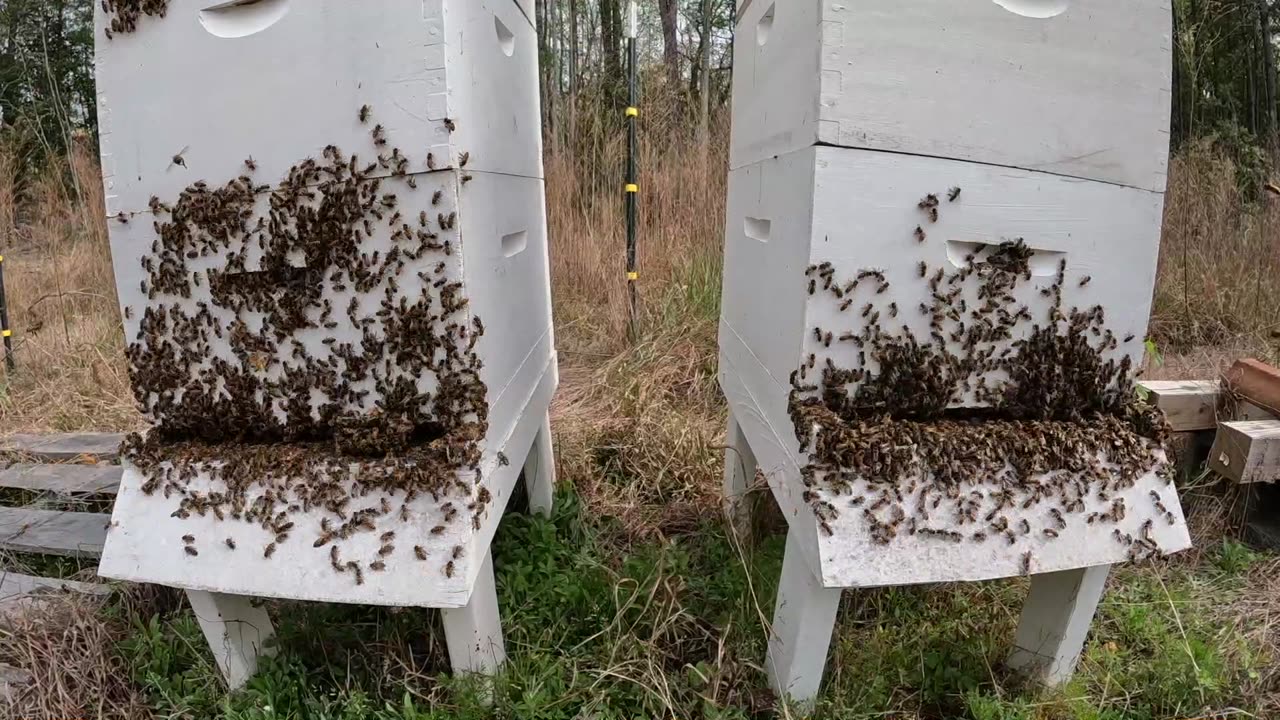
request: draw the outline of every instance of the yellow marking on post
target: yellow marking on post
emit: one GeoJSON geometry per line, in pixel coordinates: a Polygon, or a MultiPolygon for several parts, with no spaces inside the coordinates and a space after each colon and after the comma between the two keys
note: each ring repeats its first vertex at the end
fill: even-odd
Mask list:
{"type": "Polygon", "coordinates": [[[12,335],[12,331],[7,329],[0,331],[0,337],[9,337],[12,335]]]}
{"type": "Polygon", "coordinates": [[[629,183],[625,186],[626,192],[631,193],[638,193],[638,185],[629,183]]]}
{"type": "Polygon", "coordinates": [[[637,108],[633,107],[627,107],[625,113],[627,117],[638,117],[639,112],[637,108]]]}
{"type": "Polygon", "coordinates": [[[638,272],[634,271],[628,271],[627,276],[628,280],[634,281],[638,279],[638,272]]]}
{"type": "Polygon", "coordinates": [[[0,255],[0,262],[3,262],[3,257],[4,256],[0,255]]]}

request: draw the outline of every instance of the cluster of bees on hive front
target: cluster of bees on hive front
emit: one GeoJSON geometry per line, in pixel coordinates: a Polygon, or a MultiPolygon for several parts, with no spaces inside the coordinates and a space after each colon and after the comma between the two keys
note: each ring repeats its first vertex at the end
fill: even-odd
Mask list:
{"type": "MultiPolygon", "coordinates": [[[[1086,287],[1089,277],[1068,280],[1065,258],[1050,281],[1035,289],[1049,307],[1043,314],[1018,301],[1014,289],[1032,283],[1032,250],[1020,238],[977,248],[953,268],[934,268],[922,261],[911,274],[924,289],[917,307],[900,307],[882,270],[871,268],[844,270],[828,262],[810,265],[804,274],[809,295],[828,300],[851,327],[813,327],[807,346],[814,350],[791,375],[790,414],[809,463],[803,470],[805,497],[827,535],[841,513],[858,513],[873,542],[884,546],[907,535],[948,543],[1019,543],[1025,538],[1058,539],[1072,513],[1085,514],[1088,525],[1117,525],[1137,512],[1147,516],[1136,534],[1114,527],[1112,535],[1137,560],[1160,552],[1152,533],[1156,523],[1175,524],[1176,517],[1153,491],[1140,508],[1128,507],[1120,494],[1153,470],[1169,477],[1164,448],[1168,430],[1162,417],[1134,394],[1128,352],[1115,361],[1106,355],[1136,340],[1133,335],[1119,337],[1106,327],[1103,307],[1066,307],[1063,289],[1086,287]],[[928,320],[928,336],[918,337],[899,317],[910,311],[928,320]]],[[[961,190],[953,187],[944,200],[930,193],[917,206],[923,218],[906,242],[924,242],[947,203],[959,202],[961,190]]],[[[1022,572],[1031,572],[1034,560],[1029,552],[1022,555],[1022,572]]]]}
{"type": "MultiPolygon", "coordinates": [[[[136,401],[155,426],[148,436],[130,435],[121,451],[147,477],[141,491],[177,502],[173,515],[257,524],[269,539],[258,551],[270,559],[278,547],[304,532],[337,572],[362,585],[367,572],[383,572],[395,556],[435,565],[449,578],[464,548],[434,559],[421,546],[396,548],[394,528],[410,521],[410,503],[425,494],[437,504],[440,521],[429,533],[441,536],[450,522],[469,522],[477,529],[492,497],[480,481],[480,445],[488,426],[488,400],[476,346],[486,330],[462,291],[455,194],[419,187],[405,153],[389,145],[383,126],[373,125],[369,160],[331,145],[321,155],[298,162],[274,185],[255,181],[257,162],[246,158],[242,174],[220,186],[195,181],[173,201],[151,198],[154,240],[140,262],[146,276],[138,290],[148,298],[126,352],[136,401]],[[379,550],[371,557],[345,557],[342,541],[366,534],[379,534],[379,550]],[[293,516],[319,510],[319,526],[299,527],[293,516]]],[[[183,553],[252,551],[230,537],[188,538],[183,553]]],[[[358,122],[372,126],[372,111],[367,105],[357,112],[358,122]]]]}
{"type": "Polygon", "coordinates": [[[143,15],[163,17],[167,14],[168,0],[101,0],[101,8],[109,21],[104,31],[107,38],[112,39],[115,34],[132,33],[137,29],[137,24],[143,15]]]}

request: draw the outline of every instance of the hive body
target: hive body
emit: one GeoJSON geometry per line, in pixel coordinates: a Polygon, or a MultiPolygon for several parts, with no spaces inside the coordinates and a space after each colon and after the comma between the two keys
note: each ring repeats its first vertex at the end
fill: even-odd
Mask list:
{"type": "MultiPolygon", "coordinates": [[[[1026,17],[988,0],[845,3],[826,0],[787,4],[753,0],[740,9],[735,48],[733,128],[720,345],[722,386],[779,503],[802,541],[807,562],[828,588],[991,578],[1025,573],[1024,557],[1031,552],[1036,573],[1123,561],[1129,548],[1109,537],[1115,529],[1134,538],[1147,534],[1163,553],[1183,549],[1189,541],[1173,488],[1153,471],[1101,502],[1090,498],[1059,527],[1043,503],[997,511],[1015,526],[1026,516],[1031,530],[1008,541],[969,542],[977,527],[934,515],[932,529],[964,532],[967,541],[955,544],[903,533],[887,546],[871,541],[857,496],[869,492],[879,478],[864,478],[835,493],[801,475],[814,458],[802,444],[789,409],[793,386],[816,382],[827,361],[876,376],[889,371],[853,339],[871,325],[929,343],[935,309],[956,310],[966,324],[979,322],[967,313],[982,302],[976,286],[946,280],[1019,237],[1029,251],[1028,275],[1009,291],[1007,311],[1027,310],[1005,338],[986,343],[996,357],[1047,324],[1058,291],[1062,313],[1100,306],[1115,343],[1086,331],[1102,362],[1140,362],[1156,266],[1167,151],[1169,68],[1169,7],[1160,2],[1118,4],[1091,0],[1005,5],[1065,5],[1065,11],[1048,18],[1026,17]],[[1122,496],[1131,512],[1119,522],[1086,522],[1122,496]],[[831,262],[841,290],[827,290],[824,278],[805,271],[831,262]],[[942,270],[938,293],[963,287],[963,293],[936,304],[929,280],[942,270]],[[846,283],[863,270],[883,273],[883,281],[869,276],[850,292],[846,283]],[[1167,509],[1151,527],[1142,527],[1156,502],[1167,509]],[[814,515],[814,502],[834,505],[839,516],[814,515]]],[[[981,390],[1009,381],[1009,371],[983,371],[944,404],[961,414],[993,403],[981,390]]],[[[946,320],[940,344],[963,357],[956,323],[946,320]]],[[[911,390],[882,411],[911,410],[911,390]]],[[[1001,487],[993,475],[983,493],[1001,487]]]]}
{"type": "MultiPolygon", "coordinates": [[[[290,494],[287,537],[268,551],[281,526],[218,518],[213,511],[172,516],[180,499],[227,491],[223,480],[202,470],[172,486],[148,487],[156,474],[128,462],[100,572],[106,576],[236,594],[379,604],[454,607],[464,605],[557,382],[551,319],[537,86],[536,36],[523,4],[512,0],[384,0],[371,6],[338,1],[214,4],[172,0],[164,17],[142,16],[133,32],[103,37],[112,19],[99,7],[97,57],[102,156],[115,272],[128,343],[141,342],[158,310],[196,318],[208,332],[196,344],[169,336],[172,356],[185,364],[178,380],[160,379],[155,359],[132,377],[149,420],[199,434],[202,425],[218,429],[219,442],[235,442],[221,425],[269,426],[271,433],[330,452],[335,418],[352,425],[348,444],[376,438],[378,421],[404,405],[403,393],[429,398],[390,461],[421,443],[474,433],[475,458],[417,491],[371,480],[388,463],[354,456],[331,462],[332,476],[351,491],[345,514],[376,507],[377,531],[357,531],[342,542],[341,561],[361,563],[361,581],[332,567],[329,543],[313,547],[324,521],[340,525],[341,516],[299,500],[300,485],[266,442],[264,472],[277,492],[290,494]],[[212,251],[172,255],[192,280],[184,290],[158,289],[144,261],[156,255],[157,228],[167,233],[184,190],[201,181],[218,190],[244,175],[255,199],[242,202],[249,230],[215,238],[212,251]],[[482,410],[442,430],[429,415],[447,403],[446,372],[484,384],[482,410]],[[302,221],[338,195],[324,186],[338,177],[370,200],[359,212],[304,231],[302,221]],[[280,183],[309,159],[325,169],[301,176],[300,199],[282,212],[280,183]],[[458,368],[441,370],[445,349],[419,350],[431,334],[457,344],[458,368]],[[230,368],[249,385],[198,381],[215,367],[230,368]],[[304,320],[283,321],[272,310],[301,295],[304,320]],[[304,358],[337,372],[293,380],[304,358]],[[220,294],[259,293],[256,305],[236,307],[220,294]],[[442,291],[455,299],[442,308],[442,291]],[[181,360],[194,347],[196,361],[181,360]]],[[[251,486],[242,496],[249,506],[267,490],[251,486]]]]}

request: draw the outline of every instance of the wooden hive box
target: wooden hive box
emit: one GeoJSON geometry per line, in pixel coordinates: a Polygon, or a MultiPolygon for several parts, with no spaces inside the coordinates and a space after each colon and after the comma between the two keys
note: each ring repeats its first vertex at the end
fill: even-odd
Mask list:
{"type": "MultiPolygon", "coordinates": [[[[1101,363],[1140,363],[1155,274],[1163,200],[1169,104],[1169,8],[1167,2],[1111,3],[1102,0],[946,2],[942,0],[777,3],[755,0],[740,5],[735,47],[732,147],[720,340],[722,388],[812,571],[827,588],[983,579],[1109,564],[1131,557],[1132,543],[1112,537],[1145,538],[1162,553],[1187,548],[1190,542],[1174,488],[1161,475],[1164,453],[1151,443],[1152,462],[1134,482],[1098,494],[1088,490],[1060,522],[1045,501],[997,509],[998,476],[969,478],[964,489],[985,495],[974,514],[1021,528],[1008,542],[999,531],[937,511],[928,530],[964,534],[965,542],[901,532],[888,544],[877,543],[865,514],[884,478],[853,476],[833,490],[803,440],[825,428],[797,427],[790,412],[793,388],[809,385],[813,397],[833,388],[821,379],[826,363],[864,375],[843,383],[845,391],[900,370],[905,361],[886,362],[861,344],[870,325],[964,358],[964,323],[976,324],[982,297],[973,282],[949,283],[1014,247],[1027,254],[1026,275],[1007,291],[1002,312],[1025,312],[1005,337],[979,343],[999,359],[1048,325],[1058,294],[1061,313],[1101,307],[1106,325],[1083,333],[1101,363]],[[1117,522],[1098,521],[1121,499],[1129,511],[1117,522]],[[992,536],[983,543],[968,540],[980,531],[992,536]]],[[[1011,383],[1008,368],[974,373],[945,403],[950,409],[973,410],[994,402],[987,390],[1011,383]]],[[[912,506],[930,474],[910,471],[902,476],[903,506],[912,506]]],[[[884,412],[912,411],[910,387],[884,412]]],[[[1046,483],[1054,474],[1029,473],[1033,483],[1046,483]]],[[[1039,363],[1039,368],[1063,366],[1065,359],[1039,363]]]]}
{"type": "Polygon", "coordinates": [[[370,5],[339,0],[231,2],[171,0],[163,17],[140,15],[126,32],[117,13],[97,8],[98,113],[113,259],[137,397],[151,420],[183,437],[214,436],[222,447],[177,473],[164,453],[141,464],[128,457],[100,572],[105,576],[230,594],[404,606],[463,607],[467,602],[526,454],[544,421],[557,378],[551,319],[535,35],[525,3],[512,0],[390,0],[370,5]],[[428,447],[430,457],[457,469],[431,473],[429,484],[397,480],[416,467],[412,451],[428,447]],[[252,467],[261,481],[233,489],[226,467],[252,467]],[[392,450],[387,460],[333,451],[369,444],[392,450]],[[327,459],[303,473],[293,454],[314,451],[327,459]],[[315,490],[318,482],[350,496],[342,506],[315,490]]]}

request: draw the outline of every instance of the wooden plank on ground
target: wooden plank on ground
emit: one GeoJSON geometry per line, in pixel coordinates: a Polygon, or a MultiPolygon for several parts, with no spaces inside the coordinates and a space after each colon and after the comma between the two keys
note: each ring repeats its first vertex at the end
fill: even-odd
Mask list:
{"type": "Polygon", "coordinates": [[[1228,371],[1225,378],[1227,386],[1237,395],[1259,407],[1280,416],[1280,370],[1272,366],[1255,359],[1245,359],[1236,362],[1228,371]]]}
{"type": "Polygon", "coordinates": [[[4,664],[0,664],[0,702],[10,702],[16,699],[23,688],[32,682],[33,676],[29,671],[19,668],[4,664]]]}
{"type": "Polygon", "coordinates": [[[117,458],[119,445],[123,438],[121,433],[69,433],[67,434],[12,434],[0,440],[0,453],[14,453],[35,458],[44,461],[81,461],[86,460],[111,461],[117,458]]]}
{"type": "Polygon", "coordinates": [[[1138,385],[1148,392],[1149,401],[1162,411],[1175,432],[1212,429],[1216,427],[1221,388],[1217,381],[1143,381],[1138,385]]]}
{"type": "Polygon", "coordinates": [[[29,595],[38,591],[67,591],[93,595],[104,595],[111,592],[110,586],[102,584],[37,577],[11,572],[0,572],[0,602],[16,597],[29,595]]]}
{"type": "Polygon", "coordinates": [[[118,465],[43,464],[16,464],[0,470],[0,487],[52,493],[65,496],[90,494],[113,495],[117,493],[123,469],[118,465]]]}
{"type": "Polygon", "coordinates": [[[96,494],[113,495],[117,493],[123,470],[119,465],[100,464],[92,465],[70,464],[29,464],[19,463],[0,470],[0,488],[11,488],[67,495],[96,494]]]}
{"type": "Polygon", "coordinates": [[[1280,479],[1280,420],[1227,421],[1220,424],[1209,459],[1211,469],[1223,476],[1240,483],[1273,482],[1280,479]]]}
{"type": "Polygon", "coordinates": [[[111,516],[105,514],[39,510],[24,508],[0,507],[0,549],[18,552],[59,555],[74,557],[100,557],[111,516]]]}

